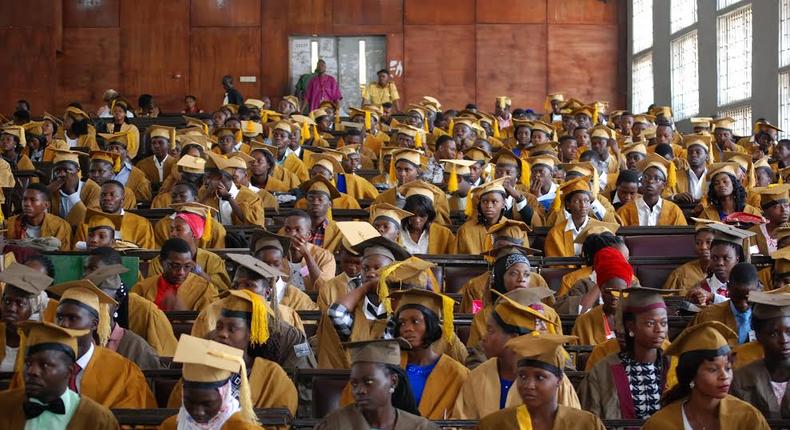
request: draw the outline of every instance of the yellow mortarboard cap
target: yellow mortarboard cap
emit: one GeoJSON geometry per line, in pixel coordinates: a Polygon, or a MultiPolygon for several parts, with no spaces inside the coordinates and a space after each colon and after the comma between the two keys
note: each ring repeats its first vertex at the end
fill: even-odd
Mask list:
{"type": "MultiPolygon", "coordinates": [[[[556,149],[559,143],[555,141],[549,141],[551,142],[546,142],[535,145],[529,148],[528,153],[529,157],[552,156],[556,159],[557,149],[556,149]]],[[[557,160],[555,164],[560,164],[559,160],[557,160]]]]}
{"type": "Polygon", "coordinates": [[[177,166],[181,168],[181,170],[186,172],[193,173],[201,174],[205,172],[205,168],[206,160],[202,158],[193,156],[186,154],[181,157],[177,162],[177,166]]]}
{"type": "Polygon", "coordinates": [[[292,132],[291,124],[287,121],[278,121],[271,130],[278,130],[286,132],[290,135],[292,132]]]}
{"type": "Polygon", "coordinates": [[[533,167],[537,165],[543,165],[548,166],[553,169],[562,162],[554,156],[550,154],[544,154],[542,155],[538,155],[527,158],[527,162],[533,167]]]}
{"type": "Polygon", "coordinates": [[[421,289],[425,287],[429,277],[426,272],[437,266],[435,264],[413,256],[411,256],[401,261],[395,262],[388,266],[382,269],[380,274],[381,282],[392,283],[418,287],[421,289]]]}
{"type": "Polygon", "coordinates": [[[491,154],[483,149],[478,147],[472,147],[463,152],[465,158],[476,161],[482,161],[486,163],[491,160],[491,154]]]}
{"type": "Polygon", "coordinates": [[[258,109],[263,109],[265,105],[263,101],[258,99],[249,98],[244,101],[244,105],[254,107],[258,109]]]}
{"type": "Polygon", "coordinates": [[[91,117],[84,111],[76,107],[68,106],[64,114],[64,119],[68,116],[72,118],[77,121],[85,120],[91,117]]]}
{"type": "Polygon", "coordinates": [[[335,186],[327,179],[321,175],[315,175],[309,180],[301,183],[299,187],[305,194],[312,192],[320,192],[328,195],[332,199],[339,198],[341,195],[335,186]]]}
{"type": "Polygon", "coordinates": [[[710,128],[712,124],[713,120],[713,118],[709,117],[693,117],[689,119],[692,126],[701,127],[705,127],[710,128]]]}
{"type": "Polygon", "coordinates": [[[240,131],[238,128],[232,127],[219,127],[214,130],[212,134],[218,138],[219,138],[230,135],[236,137],[237,133],[240,131]]]}
{"type": "Polygon", "coordinates": [[[788,194],[790,190],[790,184],[773,184],[766,187],[756,187],[752,188],[752,192],[760,195],[761,205],[763,208],[772,203],[779,203],[783,202],[787,203],[790,198],[788,194]]]}
{"type": "Polygon", "coordinates": [[[491,159],[491,162],[495,164],[506,165],[520,165],[520,158],[511,151],[507,149],[503,148],[496,152],[491,159]]]}
{"type": "Polygon", "coordinates": [[[9,134],[18,138],[20,147],[25,147],[27,144],[24,127],[17,125],[11,125],[5,126],[0,128],[0,134],[9,134]]]}
{"type": "Polygon", "coordinates": [[[244,152],[239,151],[228,154],[228,158],[229,160],[235,158],[242,159],[245,163],[249,163],[250,161],[254,161],[255,159],[245,152],[244,152]]]}
{"type": "Polygon", "coordinates": [[[740,165],[734,162],[722,162],[711,164],[708,168],[708,172],[705,178],[707,182],[711,182],[714,177],[720,173],[727,173],[737,178],[740,165]]]}
{"type": "Polygon", "coordinates": [[[242,120],[241,123],[241,129],[244,136],[251,137],[255,137],[261,135],[263,132],[263,127],[261,123],[255,121],[247,120],[242,120]]]}
{"type": "Polygon", "coordinates": [[[249,321],[251,331],[250,342],[253,345],[263,345],[269,340],[268,315],[266,300],[261,296],[247,289],[241,289],[239,290],[228,290],[227,294],[222,300],[222,316],[242,318],[249,321]]]}
{"type": "Polygon", "coordinates": [[[646,114],[639,114],[634,116],[634,123],[650,124],[655,120],[655,116],[646,114]]]}
{"type": "Polygon", "coordinates": [[[549,136],[552,136],[555,130],[553,126],[542,121],[533,121],[531,125],[531,131],[541,131],[545,133],[549,136]]]}
{"type": "Polygon", "coordinates": [[[256,229],[253,233],[250,242],[251,251],[255,255],[263,249],[267,248],[278,249],[284,253],[285,253],[290,249],[291,237],[280,235],[261,229],[256,229]]]}
{"type": "Polygon", "coordinates": [[[642,154],[646,156],[647,154],[647,148],[645,144],[641,142],[634,142],[636,143],[629,144],[624,146],[621,151],[622,155],[626,155],[633,152],[642,154]]]}
{"type": "Polygon", "coordinates": [[[285,274],[262,261],[248,254],[243,254],[227,253],[226,257],[249,271],[252,271],[264,278],[270,279],[285,276],[285,274]]]}
{"type": "Polygon", "coordinates": [[[186,116],[182,116],[186,123],[186,127],[189,128],[194,127],[198,128],[203,131],[204,135],[208,133],[208,125],[203,121],[197,118],[186,116]]]}
{"type": "Polygon", "coordinates": [[[43,133],[43,127],[44,121],[32,121],[22,125],[26,133],[36,136],[41,136],[43,133]]]}
{"type": "MultiPolygon", "coordinates": [[[[454,334],[454,315],[453,311],[454,303],[453,299],[443,294],[419,288],[395,291],[389,296],[398,301],[398,310],[407,305],[420,305],[434,312],[439,318],[442,325],[443,337],[449,341],[453,339],[454,334]]],[[[404,261],[403,266],[409,263],[404,261]]],[[[427,269],[422,269],[423,272],[431,267],[427,269]]]]}
{"type": "Polygon", "coordinates": [[[654,167],[662,172],[666,181],[667,186],[670,187],[674,186],[674,177],[670,177],[675,174],[673,166],[675,164],[660,155],[653,153],[648,153],[646,158],[638,162],[636,166],[639,171],[643,173],[649,168],[654,167]]]}
{"type": "Polygon", "coordinates": [[[595,220],[591,219],[587,226],[580,232],[574,240],[574,243],[581,244],[583,243],[585,239],[591,235],[597,234],[601,234],[607,232],[615,235],[620,226],[618,223],[609,223],[595,220]]]}
{"type": "Polygon", "coordinates": [[[44,120],[48,120],[54,124],[56,128],[62,126],[63,124],[63,120],[47,112],[44,112],[43,117],[44,120]]]}
{"type": "Polygon", "coordinates": [[[89,231],[95,228],[104,227],[119,231],[123,221],[123,215],[106,213],[96,209],[87,208],[84,221],[87,225],[89,231]]]}
{"type": "Polygon", "coordinates": [[[59,350],[68,353],[75,361],[78,353],[78,338],[86,335],[91,331],[87,330],[79,330],[64,328],[52,323],[39,321],[27,320],[19,323],[19,329],[23,332],[26,350],[24,355],[43,350],[59,350]]]}
{"type": "Polygon", "coordinates": [[[738,335],[726,325],[718,321],[709,321],[690,326],[680,333],[666,350],[666,355],[677,356],[682,360],[684,354],[692,352],[713,352],[717,354],[725,355],[730,351],[729,344],[737,342],[738,335]]]}
{"type": "Polygon", "coordinates": [[[416,180],[398,187],[398,193],[407,198],[413,195],[422,195],[433,201],[435,201],[439,195],[444,193],[444,191],[433,185],[421,180],[416,180]]]}
{"type": "Polygon", "coordinates": [[[711,151],[712,136],[708,135],[698,134],[688,134],[683,137],[683,146],[687,149],[693,145],[697,145],[703,147],[707,152],[711,151]]]}
{"type": "Polygon", "coordinates": [[[15,287],[32,295],[37,295],[48,288],[52,284],[53,279],[42,273],[23,264],[13,262],[0,273],[0,281],[8,285],[15,287]]]}
{"type": "Polygon", "coordinates": [[[507,194],[506,193],[503,183],[507,180],[507,176],[502,178],[496,179],[481,185],[472,189],[471,193],[473,193],[474,198],[478,199],[485,194],[496,191],[507,194]]]}
{"type": "Polygon", "coordinates": [[[399,226],[400,226],[403,219],[414,216],[413,212],[406,211],[396,206],[386,203],[379,203],[377,204],[372,204],[369,208],[370,215],[369,220],[371,224],[380,217],[385,217],[390,219],[399,226]]]}
{"type": "Polygon", "coordinates": [[[592,128],[590,134],[590,138],[600,138],[609,139],[613,137],[614,133],[615,132],[608,127],[603,125],[597,125],[592,128]]]}
{"type": "Polygon", "coordinates": [[[346,342],[341,345],[349,352],[352,365],[358,363],[375,363],[400,367],[402,349],[405,350],[411,349],[410,344],[402,338],[396,339],[387,339],[353,342],[346,342]]]}
{"type": "Polygon", "coordinates": [[[207,136],[202,134],[196,135],[190,134],[185,135],[181,135],[176,139],[181,143],[182,147],[186,147],[188,145],[196,145],[201,147],[204,152],[211,148],[211,147],[214,142],[207,136]]]}
{"type": "Polygon", "coordinates": [[[734,128],[736,120],[730,117],[723,117],[725,118],[714,119],[711,123],[715,129],[726,129],[731,130],[734,128]]]}
{"type": "Polygon", "coordinates": [[[115,143],[120,144],[125,147],[128,147],[128,139],[130,134],[128,130],[124,132],[114,133],[99,133],[99,136],[105,139],[108,144],[113,144],[115,143]]]}
{"type": "MultiPolygon", "coordinates": [[[[341,221],[336,223],[336,224],[348,246],[352,248],[369,239],[380,237],[379,233],[370,223],[362,221],[341,221]]],[[[371,205],[370,209],[373,211],[375,205],[371,205]]],[[[356,252],[356,250],[350,249],[350,251],[356,252]]]]}
{"type": "Polygon", "coordinates": [[[175,141],[176,137],[176,129],[173,127],[158,125],[152,125],[147,129],[150,138],[159,137],[167,139],[172,145],[175,141]]]}
{"type": "Polygon", "coordinates": [[[392,260],[403,261],[412,255],[398,244],[379,235],[365,240],[353,246],[354,250],[366,257],[377,255],[384,256],[392,260]]]}
{"type": "Polygon", "coordinates": [[[558,373],[564,368],[569,356],[563,345],[567,343],[575,343],[579,337],[548,333],[544,333],[534,332],[534,333],[523,335],[509,339],[505,344],[505,347],[515,352],[519,359],[518,364],[519,367],[532,367],[546,365],[551,366],[550,369],[558,373]]]}
{"type": "Polygon", "coordinates": [[[238,374],[241,380],[239,391],[239,400],[242,416],[246,421],[257,424],[257,418],[253,410],[244,356],[244,351],[216,342],[183,334],[182,333],[172,362],[183,363],[182,374],[185,387],[189,387],[190,383],[198,383],[201,388],[207,383],[214,383],[220,386],[226,384],[232,374],[238,374]]]}
{"type": "Polygon", "coordinates": [[[82,278],[89,281],[98,287],[101,287],[102,282],[113,276],[120,275],[129,271],[130,270],[121,264],[113,264],[109,265],[104,265],[89,273],[82,278]]]}
{"type": "Polygon", "coordinates": [[[344,172],[342,165],[338,159],[333,154],[321,153],[313,153],[310,158],[310,167],[318,165],[328,170],[331,175],[344,172]]]}
{"type": "Polygon", "coordinates": [[[501,320],[506,324],[528,330],[532,331],[536,330],[538,320],[542,321],[550,326],[556,325],[540,312],[528,306],[535,303],[524,304],[510,296],[510,293],[506,294],[502,294],[498,291],[491,289],[494,294],[499,296],[494,306],[494,311],[501,320]]]}
{"type": "Polygon", "coordinates": [[[790,315],[790,293],[782,291],[778,293],[776,290],[764,292],[760,291],[753,291],[749,292],[748,301],[754,304],[752,311],[752,317],[762,320],[785,317],[790,315]]]}
{"type": "Polygon", "coordinates": [[[487,233],[496,237],[504,237],[522,240],[522,244],[528,244],[528,232],[533,231],[526,223],[504,217],[501,221],[493,225],[487,229],[487,233]]]}
{"type": "Polygon", "coordinates": [[[728,242],[743,246],[743,241],[755,235],[755,233],[750,231],[741,229],[733,226],[721,223],[709,223],[708,229],[712,230],[714,234],[714,240],[719,240],[728,242]]]}
{"type": "Polygon", "coordinates": [[[300,111],[300,105],[299,100],[296,96],[290,95],[283,97],[283,100],[289,103],[294,107],[296,111],[300,111]]]}
{"type": "Polygon", "coordinates": [[[118,305],[114,299],[106,294],[89,280],[83,279],[59,284],[49,288],[49,291],[56,295],[60,296],[60,305],[72,300],[95,311],[98,317],[98,323],[96,332],[98,336],[100,345],[105,346],[110,336],[111,331],[109,311],[108,305],[118,305]]]}
{"type": "Polygon", "coordinates": [[[403,134],[412,138],[416,138],[418,133],[418,131],[416,128],[403,124],[398,128],[397,127],[396,132],[399,134],[403,134]]]}
{"type": "Polygon", "coordinates": [[[552,93],[547,95],[547,99],[550,101],[555,101],[553,100],[560,101],[564,101],[564,95],[561,93],[552,93]]]}
{"type": "MultiPolygon", "coordinates": [[[[774,260],[774,271],[773,269],[775,275],[782,275],[790,273],[790,247],[786,247],[778,250],[774,252],[770,255],[774,260]]],[[[787,231],[787,234],[790,235],[790,227],[787,231]]]]}
{"type": "Polygon", "coordinates": [[[92,161],[103,161],[109,163],[112,167],[113,172],[118,173],[121,169],[121,159],[120,155],[114,152],[102,151],[93,151],[89,154],[92,161]]]}

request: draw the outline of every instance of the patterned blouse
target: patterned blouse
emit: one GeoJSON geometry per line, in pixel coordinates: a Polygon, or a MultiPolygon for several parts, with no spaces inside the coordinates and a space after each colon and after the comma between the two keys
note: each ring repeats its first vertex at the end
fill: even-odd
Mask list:
{"type": "Polygon", "coordinates": [[[634,411],[637,419],[647,419],[654,413],[660,409],[660,400],[662,392],[661,380],[662,370],[661,360],[660,359],[653,363],[641,363],[633,360],[624,352],[620,352],[619,356],[625,368],[634,405],[634,411]]]}

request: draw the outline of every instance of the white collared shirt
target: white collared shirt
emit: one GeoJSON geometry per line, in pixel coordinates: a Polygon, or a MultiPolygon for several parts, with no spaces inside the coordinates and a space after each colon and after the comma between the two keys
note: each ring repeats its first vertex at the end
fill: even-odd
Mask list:
{"type": "Polygon", "coordinates": [[[72,139],[67,135],[69,134],[65,134],[64,136],[69,148],[72,148],[78,146],[78,139],[72,139]]]}
{"type": "Polygon", "coordinates": [[[81,381],[84,374],[84,371],[90,362],[94,353],[95,348],[92,341],[87,352],[77,359],[76,364],[79,365],[80,369],[76,376],[76,385],[79,393],[81,390],[81,381]]]}
{"type": "MultiPolygon", "coordinates": [[[[589,223],[590,217],[586,216],[584,221],[582,225],[577,229],[574,224],[573,220],[568,211],[566,211],[567,215],[567,219],[566,226],[564,231],[570,231],[574,240],[587,225],[589,223]]],[[[580,256],[581,252],[582,245],[574,243],[574,256],[580,256]]]]}
{"type": "MultiPolygon", "coordinates": [[[[520,212],[527,204],[527,199],[525,198],[520,202],[516,202],[514,210],[514,212],[520,212]]],[[[506,209],[509,210],[513,207],[514,200],[512,196],[507,196],[505,203],[506,209]]]]}
{"type": "Polygon", "coordinates": [[[121,169],[118,173],[114,175],[113,179],[125,185],[127,184],[132,168],[132,164],[128,162],[124,162],[121,169]]]}
{"type": "Polygon", "coordinates": [[[78,181],[78,185],[77,189],[74,193],[66,195],[62,190],[59,191],[60,195],[60,206],[59,211],[61,217],[64,218],[69,214],[71,210],[80,200],[80,195],[82,188],[84,184],[82,181],[78,181]]]}
{"type": "Polygon", "coordinates": [[[721,303],[730,299],[721,294],[719,294],[719,291],[727,291],[727,284],[723,283],[713,273],[707,280],[708,285],[713,295],[713,304],[721,303]]]}
{"type": "Polygon", "coordinates": [[[699,200],[702,198],[703,192],[704,187],[703,186],[705,182],[704,179],[706,176],[708,171],[707,167],[698,178],[691,168],[688,170],[689,184],[689,191],[692,196],[695,200],[699,200]]]}
{"type": "Polygon", "coordinates": [[[412,240],[410,233],[406,229],[401,229],[400,235],[402,244],[407,251],[412,254],[428,254],[429,240],[429,229],[426,228],[421,234],[420,237],[416,243],[412,240]]]}
{"type": "Polygon", "coordinates": [[[558,185],[554,182],[552,182],[550,188],[547,193],[537,197],[537,200],[540,202],[555,198],[557,189],[558,189],[558,185]]]}
{"type": "Polygon", "coordinates": [[[281,303],[284,297],[286,288],[287,287],[287,283],[282,280],[283,279],[278,277],[278,279],[275,283],[275,291],[276,295],[277,303],[281,303]]]}
{"type": "Polygon", "coordinates": [[[166,154],[164,159],[160,162],[156,156],[153,156],[154,163],[158,171],[159,177],[159,182],[165,181],[164,180],[164,170],[165,164],[169,156],[170,155],[166,154]]]}
{"type": "MultiPolygon", "coordinates": [[[[229,201],[221,199],[219,204],[220,208],[219,214],[220,218],[220,222],[224,225],[232,225],[232,217],[233,211],[229,201]]],[[[232,198],[236,198],[240,190],[236,186],[233,182],[229,191],[232,198]]]]}
{"type": "Polygon", "coordinates": [[[247,187],[248,188],[255,193],[258,193],[260,190],[260,188],[255,186],[250,183],[247,187]]]}
{"type": "Polygon", "coordinates": [[[656,226],[663,206],[663,198],[659,198],[656,204],[651,208],[647,205],[642,196],[639,196],[635,202],[638,213],[639,223],[640,226],[656,226]]]}

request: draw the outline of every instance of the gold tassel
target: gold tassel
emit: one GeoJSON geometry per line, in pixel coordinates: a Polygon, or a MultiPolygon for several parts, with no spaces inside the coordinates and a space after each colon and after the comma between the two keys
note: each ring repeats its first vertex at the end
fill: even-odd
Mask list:
{"type": "Polygon", "coordinates": [[[415,148],[422,148],[422,135],[420,131],[419,130],[416,134],[415,139],[415,148]]]}
{"type": "Polygon", "coordinates": [[[109,306],[105,303],[99,303],[99,320],[97,329],[97,333],[99,340],[99,345],[103,347],[107,345],[111,332],[109,313],[109,306]]]}
{"type": "Polygon", "coordinates": [[[453,135],[454,125],[454,120],[455,119],[451,118],[448,124],[448,129],[447,131],[448,135],[452,136],[453,135]]]}
{"type": "Polygon", "coordinates": [[[251,291],[242,289],[243,290],[238,290],[243,293],[249,298],[252,303],[252,317],[250,325],[250,343],[254,345],[263,345],[269,340],[268,317],[268,313],[266,307],[266,303],[260,295],[256,294],[251,291]]]}
{"type": "Polygon", "coordinates": [[[473,192],[469,192],[466,198],[466,202],[464,210],[464,215],[465,213],[466,218],[468,218],[472,216],[474,210],[473,199],[473,192]]]}
{"type": "Polygon", "coordinates": [[[397,183],[397,179],[395,167],[395,161],[394,156],[391,156],[388,174],[391,183],[397,183]]]}
{"type": "Polygon", "coordinates": [[[454,193],[458,191],[458,185],[459,187],[458,180],[457,169],[455,163],[451,163],[452,165],[451,171],[449,177],[447,185],[447,189],[448,193],[454,193]]]}
{"type": "Polygon", "coordinates": [[[554,200],[552,202],[551,208],[551,212],[558,212],[561,210],[562,204],[561,190],[557,189],[554,200]]]}
{"type": "Polygon", "coordinates": [[[309,124],[307,122],[303,122],[305,123],[302,123],[301,132],[301,142],[303,142],[310,139],[311,137],[309,124]]]}
{"type": "Polygon", "coordinates": [[[255,132],[255,128],[253,122],[254,121],[249,120],[245,122],[245,131],[249,133],[251,133],[255,132]]]}
{"type": "Polygon", "coordinates": [[[264,111],[261,117],[261,122],[262,124],[266,124],[268,121],[268,115],[269,117],[268,111],[264,111]]]}
{"type": "Polygon", "coordinates": [[[120,172],[121,168],[122,168],[121,157],[119,156],[115,156],[113,162],[113,171],[116,173],[120,172]]]}
{"type": "Polygon", "coordinates": [[[521,174],[520,183],[525,186],[529,189],[531,184],[531,170],[529,164],[523,159],[519,158],[520,163],[521,167],[521,174]]]}
{"type": "Polygon", "coordinates": [[[388,315],[393,313],[391,302],[389,298],[389,291],[386,280],[389,275],[391,274],[399,267],[404,263],[402,261],[391,264],[383,269],[379,276],[379,280],[378,295],[380,302],[384,307],[388,315]]]}
{"type": "Polygon", "coordinates": [[[499,124],[497,118],[494,118],[493,121],[493,137],[497,139],[500,139],[501,136],[500,131],[499,124]]]}
{"type": "Polygon", "coordinates": [[[516,408],[516,417],[519,430],[532,430],[531,416],[526,406],[522,404],[516,408]]]}
{"type": "Polygon", "coordinates": [[[19,342],[16,359],[15,358],[14,368],[16,372],[20,372],[24,371],[25,358],[27,349],[26,342],[27,342],[26,337],[21,329],[16,329],[19,337],[19,342]]]}
{"type": "Polygon", "coordinates": [[[592,125],[595,126],[598,124],[598,119],[599,115],[598,108],[598,103],[596,102],[593,107],[594,107],[592,119],[592,125]]]}
{"type": "Polygon", "coordinates": [[[209,210],[206,215],[208,215],[204,219],[204,229],[202,234],[201,239],[205,244],[211,239],[212,233],[212,224],[213,220],[210,214],[209,210]]]}
{"type": "Polygon", "coordinates": [[[371,119],[371,112],[367,111],[365,111],[364,116],[364,126],[366,131],[370,131],[372,122],[371,119]]]}
{"type": "Polygon", "coordinates": [[[316,141],[320,139],[320,135],[318,131],[317,127],[314,123],[311,127],[312,136],[316,141]]]}
{"type": "MultiPolygon", "coordinates": [[[[440,294],[442,301],[442,319],[443,317],[442,325],[443,333],[444,337],[448,343],[452,341],[455,335],[454,330],[454,315],[453,311],[454,307],[454,300],[444,294],[440,294]]],[[[427,270],[431,271],[430,269],[427,270]]]]}
{"type": "Polygon", "coordinates": [[[426,116],[423,120],[423,129],[426,133],[430,131],[428,122],[427,115],[426,116]]]}
{"type": "Polygon", "coordinates": [[[677,168],[674,162],[670,162],[667,178],[667,186],[669,189],[673,189],[676,185],[677,181],[677,168]]]}

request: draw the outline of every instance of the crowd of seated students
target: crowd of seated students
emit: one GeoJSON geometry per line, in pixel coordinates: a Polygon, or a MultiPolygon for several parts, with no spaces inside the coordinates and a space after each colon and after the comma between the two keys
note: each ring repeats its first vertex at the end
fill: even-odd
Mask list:
{"type": "MultiPolygon", "coordinates": [[[[610,420],[632,420],[649,429],[765,429],[773,419],[790,419],[790,224],[790,140],[776,140],[781,130],[761,118],[748,136],[736,136],[733,118],[693,118],[688,134],[676,129],[669,107],[654,106],[645,114],[611,110],[604,104],[549,94],[545,115],[513,108],[508,97],[497,97],[491,114],[470,104],[459,112],[427,95],[401,112],[373,104],[349,109],[347,119],[331,101],[304,115],[297,97],[285,96],[275,110],[257,98],[221,107],[208,118],[130,120],[129,103],[114,92],[106,108],[109,118],[93,118],[75,103],[59,117],[20,115],[0,127],[0,185],[4,190],[5,254],[0,262],[0,371],[10,373],[9,389],[0,393],[2,428],[119,428],[111,409],[157,409],[157,399],[144,374],[164,368],[180,369],[180,379],[165,397],[178,414],[163,421],[160,428],[260,429],[255,409],[281,408],[297,418],[308,418],[317,399],[292,376],[298,369],[347,370],[350,376],[334,409],[315,428],[431,429],[440,420],[473,420],[480,429],[601,429],[610,420]],[[688,227],[697,257],[675,268],[662,285],[644,286],[636,276],[620,228],[688,227]],[[437,278],[436,255],[484,260],[487,268],[451,294],[437,278]],[[581,263],[550,284],[541,274],[541,257],[574,257],[581,263]],[[670,334],[670,299],[694,315],[679,334],[670,334]],[[187,333],[177,335],[167,313],[192,312],[187,333]],[[334,219],[336,209],[366,210],[360,219],[334,219]],[[472,314],[467,334],[455,323],[456,314],[472,314]],[[759,268],[750,263],[755,255],[772,264],[759,268]],[[563,317],[575,318],[569,335],[563,328],[563,317]],[[574,384],[567,373],[578,370],[584,376],[574,384]],[[537,228],[546,231],[545,241],[535,241],[537,228]],[[147,255],[145,262],[123,255],[147,255]]],[[[677,255],[661,248],[654,255],[677,255]]]]}

